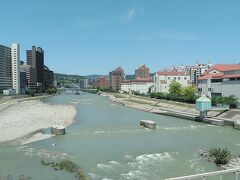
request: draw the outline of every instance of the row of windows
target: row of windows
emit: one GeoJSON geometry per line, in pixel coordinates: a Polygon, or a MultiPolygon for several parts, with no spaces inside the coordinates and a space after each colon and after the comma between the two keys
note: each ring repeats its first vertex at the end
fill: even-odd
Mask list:
{"type": "MultiPolygon", "coordinates": [[[[180,80],[182,78],[180,77],[176,78],[178,77],[174,77],[173,79],[176,80],[176,79],[180,80]]],[[[184,80],[187,80],[187,77],[184,77],[184,80]]],[[[168,80],[170,80],[171,78],[172,77],[168,77],[168,80]]]]}

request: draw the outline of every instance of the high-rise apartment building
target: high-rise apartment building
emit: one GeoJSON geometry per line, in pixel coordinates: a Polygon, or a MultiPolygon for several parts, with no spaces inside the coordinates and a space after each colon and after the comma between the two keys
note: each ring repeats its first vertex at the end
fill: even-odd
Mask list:
{"type": "Polygon", "coordinates": [[[149,68],[147,68],[145,64],[139,67],[139,68],[135,70],[135,79],[149,79],[150,75],[149,77],[149,68]]]}
{"type": "Polygon", "coordinates": [[[36,82],[37,90],[38,92],[42,92],[44,89],[44,52],[42,48],[40,47],[36,48],[35,46],[32,46],[32,49],[26,51],[27,57],[27,64],[36,69],[36,82]]]}
{"type": "Polygon", "coordinates": [[[109,85],[109,82],[107,77],[101,76],[103,77],[99,77],[97,80],[97,85],[96,86],[101,89],[108,89],[109,85]]]}
{"type": "Polygon", "coordinates": [[[44,87],[46,91],[47,89],[53,87],[54,85],[54,75],[53,71],[51,71],[48,67],[44,65],[44,87]]]}
{"type": "Polygon", "coordinates": [[[124,69],[121,67],[116,68],[114,71],[109,72],[109,88],[113,90],[114,91],[119,91],[121,88],[121,84],[125,78],[124,69]]]}
{"type": "Polygon", "coordinates": [[[12,44],[11,51],[11,55],[12,71],[12,89],[16,90],[16,94],[19,94],[20,92],[20,48],[19,44],[12,44]]]}
{"type": "Polygon", "coordinates": [[[79,82],[79,88],[84,89],[88,88],[89,86],[89,79],[80,79],[79,82]]]}
{"type": "Polygon", "coordinates": [[[196,64],[195,66],[186,66],[185,68],[187,73],[188,72],[190,75],[190,79],[193,85],[198,85],[198,81],[199,77],[209,69],[212,65],[211,63],[205,64],[198,64],[200,63],[196,64]]]}
{"type": "Polygon", "coordinates": [[[26,72],[21,69],[20,70],[20,92],[24,94],[25,92],[26,94],[26,89],[28,85],[26,76],[26,72]]]}
{"type": "Polygon", "coordinates": [[[26,74],[27,85],[28,89],[32,89],[35,93],[36,87],[37,78],[36,75],[36,69],[30,65],[29,65],[25,63],[26,64],[24,64],[21,66],[21,70],[25,72],[26,74]]]}
{"type": "Polygon", "coordinates": [[[11,69],[11,48],[6,46],[0,45],[0,92],[2,92],[4,90],[11,89],[12,87],[12,83],[11,78],[12,80],[11,69]]]}

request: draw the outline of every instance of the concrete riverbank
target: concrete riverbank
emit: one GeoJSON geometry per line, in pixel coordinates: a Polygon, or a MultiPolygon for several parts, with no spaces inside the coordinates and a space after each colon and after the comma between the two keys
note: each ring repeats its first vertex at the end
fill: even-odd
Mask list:
{"type": "Polygon", "coordinates": [[[23,99],[3,104],[1,104],[0,115],[0,142],[12,141],[18,139],[17,142],[23,144],[51,137],[53,135],[46,135],[41,133],[41,129],[49,128],[52,126],[62,126],[66,127],[74,123],[74,118],[76,114],[76,109],[75,105],[52,105],[41,102],[37,97],[33,99],[23,99]]]}
{"type": "MultiPolygon", "coordinates": [[[[198,113],[195,108],[194,105],[181,103],[170,103],[166,101],[162,102],[158,100],[148,98],[150,99],[135,96],[127,95],[123,95],[117,94],[117,95],[105,93],[103,95],[109,97],[112,101],[128,107],[140,110],[147,112],[180,118],[195,121],[199,121],[198,114],[198,113]]],[[[208,114],[208,118],[206,118],[202,123],[206,123],[220,126],[227,125],[231,126],[237,129],[240,129],[240,122],[235,118],[239,118],[240,112],[236,111],[234,116],[233,116],[229,118],[225,118],[225,116],[228,117],[230,113],[223,110],[221,111],[210,111],[208,114]]]]}

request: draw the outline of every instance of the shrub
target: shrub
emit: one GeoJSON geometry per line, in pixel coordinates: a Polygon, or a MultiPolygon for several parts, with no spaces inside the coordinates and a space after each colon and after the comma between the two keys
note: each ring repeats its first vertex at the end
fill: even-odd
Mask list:
{"type": "Polygon", "coordinates": [[[69,160],[65,160],[60,162],[59,162],[57,166],[61,169],[66,170],[70,172],[75,172],[78,168],[78,166],[76,164],[69,160]]]}
{"type": "Polygon", "coordinates": [[[46,93],[51,94],[56,94],[57,92],[57,88],[48,88],[46,91],[46,93]]]}
{"type": "Polygon", "coordinates": [[[212,158],[216,165],[224,165],[228,163],[231,157],[231,153],[229,152],[227,148],[223,149],[219,148],[214,148],[210,150],[209,153],[210,157],[212,158]]]}
{"type": "Polygon", "coordinates": [[[238,103],[238,98],[234,97],[236,96],[230,95],[232,96],[224,97],[220,96],[216,96],[212,97],[212,98],[211,100],[213,105],[223,104],[228,105],[232,108],[236,108],[238,103]]]}
{"type": "Polygon", "coordinates": [[[194,104],[196,101],[198,97],[198,96],[195,95],[193,96],[176,95],[173,95],[169,93],[170,94],[164,93],[151,93],[150,96],[152,98],[160,99],[164,99],[174,101],[181,102],[190,103],[194,104]]]}
{"type": "Polygon", "coordinates": [[[58,162],[60,163],[51,162],[43,160],[41,162],[43,165],[50,166],[56,170],[56,171],[59,170],[65,170],[71,173],[76,173],[75,177],[80,180],[87,180],[87,176],[84,173],[80,168],[80,167],[73,162],[69,160],[65,160],[58,162]]]}

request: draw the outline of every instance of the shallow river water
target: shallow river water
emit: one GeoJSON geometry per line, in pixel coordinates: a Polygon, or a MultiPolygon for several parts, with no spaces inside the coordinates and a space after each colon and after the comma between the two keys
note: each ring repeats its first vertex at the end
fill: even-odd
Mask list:
{"type": "MultiPolygon", "coordinates": [[[[84,93],[80,95],[61,95],[52,97],[44,100],[45,103],[56,104],[64,104],[69,103],[73,100],[78,100],[76,123],[66,129],[66,135],[55,137],[41,141],[32,143],[25,146],[14,145],[14,143],[4,143],[0,144],[0,177],[18,179],[22,174],[33,179],[75,179],[74,174],[63,171],[55,171],[52,167],[41,165],[41,160],[50,157],[55,160],[59,160],[63,158],[71,159],[80,166],[89,179],[161,179],[212,171],[219,170],[215,165],[200,157],[198,153],[201,150],[208,150],[213,147],[226,147],[233,153],[240,154],[240,131],[234,129],[230,127],[219,127],[172,117],[153,114],[132,109],[113,103],[106,97],[84,93]],[[157,124],[157,130],[151,130],[139,127],[139,121],[143,119],[154,120],[157,124]]],[[[224,179],[232,179],[229,176],[224,179]]]]}

